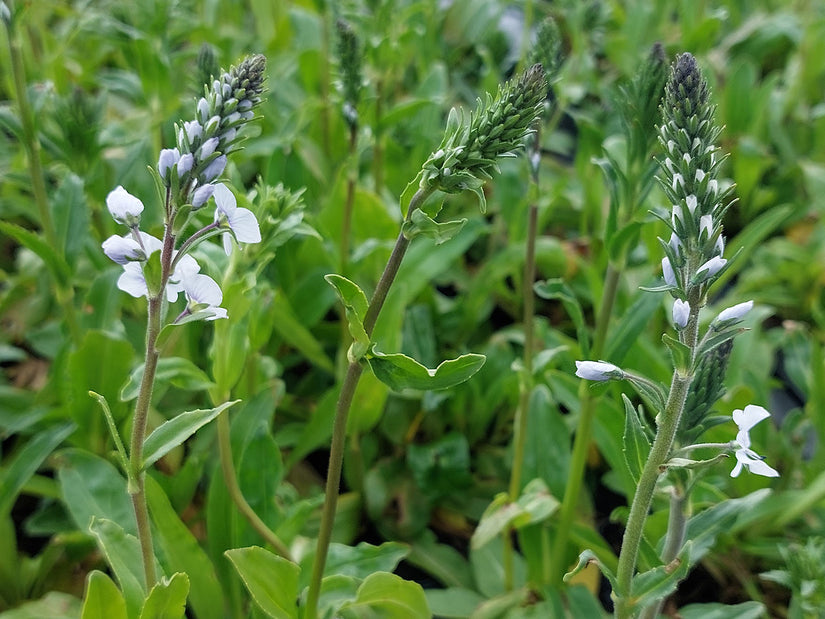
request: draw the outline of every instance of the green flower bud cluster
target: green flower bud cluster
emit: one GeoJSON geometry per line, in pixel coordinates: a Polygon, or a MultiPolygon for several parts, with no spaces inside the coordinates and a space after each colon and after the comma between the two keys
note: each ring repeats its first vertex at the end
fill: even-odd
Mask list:
{"type": "Polygon", "coordinates": [[[340,65],[340,86],[344,100],[343,107],[343,114],[346,121],[351,127],[358,126],[358,117],[357,106],[359,102],[362,88],[361,58],[361,51],[357,37],[351,26],[344,19],[339,19],[336,24],[337,28],[337,48],[340,65]]]}
{"type": "Polygon", "coordinates": [[[692,380],[677,433],[676,442],[681,445],[688,445],[693,443],[707,430],[715,425],[729,421],[730,416],[710,416],[711,409],[725,392],[723,383],[734,340],[730,338],[701,357],[692,380]]]}
{"type": "Polygon", "coordinates": [[[498,170],[497,158],[515,156],[516,151],[523,147],[525,138],[533,131],[533,125],[540,117],[547,92],[547,84],[545,72],[541,65],[536,64],[523,73],[518,80],[512,80],[500,87],[495,97],[488,95],[484,101],[479,100],[477,108],[466,123],[463,112],[453,108],[449,115],[444,138],[440,146],[428,159],[423,166],[420,184],[421,188],[429,187],[448,193],[458,193],[468,189],[474,191],[479,197],[483,211],[486,204],[480,186],[498,170]]]}
{"type": "Polygon", "coordinates": [[[666,256],[662,264],[666,282],[675,296],[688,300],[693,304],[702,300],[708,285],[725,270],[727,262],[723,257],[724,241],[721,222],[732,187],[721,192],[716,178],[723,158],[718,157],[715,142],[721,130],[714,122],[715,107],[708,102],[708,88],[693,56],[686,53],[678,56],[672,68],[662,105],[662,123],[659,129],[659,140],[666,152],[666,157],[661,162],[659,180],[666,195],[672,204],[672,213],[668,223],[673,232],[669,241],[662,243],[666,256]]]}
{"type": "Polygon", "coordinates": [[[540,64],[544,69],[549,81],[553,81],[556,76],[562,60],[561,51],[561,44],[562,38],[557,23],[552,17],[548,17],[541,22],[538,27],[536,33],[535,44],[530,51],[529,58],[529,64],[533,65],[540,64]]]}
{"type": "Polygon", "coordinates": [[[659,43],[655,43],[647,59],[631,82],[620,89],[618,100],[618,110],[628,142],[629,159],[639,163],[649,161],[650,151],[656,139],[655,125],[658,119],[659,106],[668,76],[668,69],[663,46],[659,43]]]}

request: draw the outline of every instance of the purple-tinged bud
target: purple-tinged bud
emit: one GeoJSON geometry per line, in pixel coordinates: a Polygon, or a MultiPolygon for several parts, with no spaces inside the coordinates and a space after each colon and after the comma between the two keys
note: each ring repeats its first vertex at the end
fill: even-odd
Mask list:
{"type": "Polygon", "coordinates": [[[208,101],[202,97],[198,100],[197,109],[198,116],[202,123],[206,123],[209,118],[210,110],[208,101]]]}
{"type": "Polygon", "coordinates": [[[236,123],[241,120],[241,114],[238,112],[234,112],[225,117],[224,122],[225,125],[232,125],[236,123]]]}
{"type": "Polygon", "coordinates": [[[703,264],[698,268],[696,276],[699,281],[703,281],[717,274],[726,264],[727,260],[718,256],[715,256],[703,264]]]}
{"type": "Polygon", "coordinates": [[[220,125],[221,117],[217,115],[215,115],[210,118],[204,123],[204,134],[211,136],[216,134],[220,125]]]}
{"type": "Polygon", "coordinates": [[[663,274],[666,284],[673,287],[677,287],[677,283],[674,271],[670,262],[668,258],[664,257],[661,262],[662,266],[663,274]]]}
{"type": "Polygon", "coordinates": [[[222,174],[225,168],[227,161],[226,155],[221,155],[214,160],[203,170],[202,177],[205,182],[210,182],[222,174]]]}
{"type": "Polygon", "coordinates": [[[183,145],[186,143],[191,146],[202,136],[202,126],[196,120],[184,122],[183,127],[179,133],[179,144],[183,145]],[[189,142],[185,142],[184,137],[184,133],[186,138],[189,142]]]}
{"type": "Polygon", "coordinates": [[[163,149],[160,153],[157,166],[158,172],[162,180],[167,183],[169,182],[167,175],[169,170],[172,166],[177,164],[180,158],[180,154],[177,148],[173,148],[171,149],[163,149]]]}
{"type": "Polygon", "coordinates": [[[225,131],[224,131],[221,137],[221,140],[225,148],[226,145],[230,143],[235,139],[237,132],[237,128],[231,128],[225,131]]]}
{"type": "Polygon", "coordinates": [[[212,184],[200,185],[193,193],[192,202],[193,208],[197,209],[203,206],[212,195],[216,187],[212,184]]]}
{"type": "Polygon", "coordinates": [[[244,99],[239,102],[238,106],[238,110],[244,112],[242,111],[247,111],[251,109],[253,106],[253,102],[248,99],[244,99]]]}
{"type": "Polygon", "coordinates": [[[180,157],[177,166],[178,177],[181,178],[191,170],[194,164],[194,156],[190,153],[186,153],[180,157]]]}
{"type": "Polygon", "coordinates": [[[147,259],[142,247],[137,241],[129,236],[124,237],[113,235],[105,240],[102,244],[102,248],[106,256],[118,264],[123,265],[133,261],[141,261],[147,259]]]}
{"type": "Polygon", "coordinates": [[[116,222],[132,227],[139,223],[144,206],[140,200],[126,191],[122,186],[119,186],[107,195],[106,202],[108,210],[116,222]]]}

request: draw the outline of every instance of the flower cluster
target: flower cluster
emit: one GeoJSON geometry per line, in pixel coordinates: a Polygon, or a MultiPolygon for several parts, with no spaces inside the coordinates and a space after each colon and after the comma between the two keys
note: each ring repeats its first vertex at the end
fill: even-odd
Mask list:
{"type": "Polygon", "coordinates": [[[463,115],[453,108],[448,119],[446,132],[440,147],[424,162],[420,187],[433,187],[446,193],[457,193],[467,190],[474,191],[479,198],[482,210],[487,206],[481,186],[497,169],[497,159],[510,156],[516,151],[523,147],[525,138],[533,131],[533,126],[541,115],[548,88],[545,71],[539,63],[524,72],[518,80],[512,80],[501,86],[495,97],[488,95],[484,104],[480,100],[477,111],[472,113],[469,122],[465,122],[463,115]]]}
{"type": "Polygon", "coordinates": [[[723,158],[717,156],[716,140],[721,130],[714,122],[715,107],[708,102],[708,88],[693,56],[686,53],[678,55],[666,87],[662,109],[663,119],[659,131],[659,139],[667,155],[661,163],[661,185],[672,206],[670,218],[666,221],[671,229],[670,239],[662,244],[666,255],[662,260],[662,270],[667,287],[682,303],[674,306],[674,321],[677,326],[685,326],[689,304],[703,303],[706,289],[726,268],[727,260],[723,257],[725,246],[721,223],[732,187],[721,191],[716,177],[723,158]]]}
{"type": "Polygon", "coordinates": [[[137,298],[163,299],[174,303],[182,292],[187,300],[186,308],[174,322],[179,323],[202,319],[211,320],[228,317],[226,310],[220,307],[222,295],[219,285],[210,277],[200,272],[200,266],[190,252],[201,241],[220,233],[227,256],[231,253],[233,241],[240,243],[257,243],[262,240],[256,216],[248,209],[238,207],[235,196],[225,184],[216,181],[225,168],[227,156],[240,140],[239,129],[254,117],[254,109],[261,99],[265,60],[261,55],[251,57],[213,81],[197,104],[196,118],[183,123],[177,130],[177,147],[161,150],[156,173],[166,197],[163,241],[138,229],[144,204],[119,185],[106,198],[107,209],[115,220],[130,230],[125,236],[113,235],[101,244],[105,254],[124,269],[118,281],[118,288],[137,298]],[[214,220],[195,232],[176,248],[176,237],[191,220],[191,212],[205,206],[211,199],[215,203],[214,220]]]}

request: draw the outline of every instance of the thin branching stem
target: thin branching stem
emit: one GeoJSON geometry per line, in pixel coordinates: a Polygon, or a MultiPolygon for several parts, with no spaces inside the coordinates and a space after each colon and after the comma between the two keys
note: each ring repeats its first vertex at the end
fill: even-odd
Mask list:
{"type": "MultiPolygon", "coordinates": [[[[325,499],[311,577],[304,614],[305,619],[315,619],[317,615],[317,608],[322,579],[333,528],[340,484],[346,438],[347,419],[352,402],[363,368],[359,361],[349,363],[341,389],[336,407],[325,492],[325,499]]],[[[403,234],[399,233],[396,243],[368,306],[364,321],[364,329],[369,337],[372,333],[376,322],[410,242],[403,234]]],[[[432,187],[418,190],[410,202],[406,218],[408,221],[412,214],[433,192],[432,187]]]]}

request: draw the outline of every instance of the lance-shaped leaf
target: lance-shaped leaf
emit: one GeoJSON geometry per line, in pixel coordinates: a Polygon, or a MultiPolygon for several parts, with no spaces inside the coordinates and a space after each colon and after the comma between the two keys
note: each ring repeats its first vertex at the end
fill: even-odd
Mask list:
{"type": "Polygon", "coordinates": [[[557,511],[560,503],[550,492],[543,480],[537,478],[529,482],[525,487],[522,493],[515,502],[510,502],[507,493],[498,494],[485,511],[473,535],[471,543],[473,549],[477,549],[482,547],[502,532],[510,528],[520,529],[528,525],[544,521],[557,511]]]}
{"type": "Polygon", "coordinates": [[[225,553],[237,570],[253,599],[268,616],[278,619],[297,619],[298,615],[297,601],[299,592],[298,588],[299,566],[262,548],[253,546],[228,550],[225,553]]]}
{"type": "Polygon", "coordinates": [[[541,282],[537,282],[534,286],[535,293],[541,298],[561,301],[568,315],[573,322],[575,327],[582,358],[588,358],[590,342],[583,311],[579,302],[572,290],[562,279],[555,278],[541,282]]]}
{"type": "Polygon", "coordinates": [[[126,603],[122,594],[115,584],[107,575],[95,569],[89,575],[80,619],[127,619],[126,603]]]}
{"type": "Polygon", "coordinates": [[[451,239],[458,234],[467,222],[466,218],[441,223],[437,222],[420,209],[416,209],[412,214],[410,220],[406,220],[402,226],[402,232],[406,238],[411,240],[417,236],[425,236],[434,239],[436,245],[443,243],[451,239]]]}
{"type": "Polygon", "coordinates": [[[625,422],[623,438],[623,450],[626,462],[633,478],[637,483],[648,457],[651,447],[641,419],[641,409],[638,413],[625,394],[622,394],[625,410],[625,422]]]}
{"type": "Polygon", "coordinates": [[[679,556],[670,563],[636,575],[632,580],[631,595],[633,606],[639,608],[643,608],[657,602],[675,591],[680,581],[686,577],[690,568],[690,555],[692,542],[688,540],[679,556]]]}
{"type": "Polygon", "coordinates": [[[359,286],[341,275],[335,274],[327,274],[324,279],[335,289],[337,295],[345,308],[349,332],[353,339],[353,343],[348,352],[348,361],[354,362],[362,358],[369,348],[370,339],[365,330],[363,323],[367,312],[368,302],[365,294],[359,286]]]}
{"type": "Polygon", "coordinates": [[[178,619],[184,617],[187,598],[190,584],[188,576],[184,573],[177,572],[167,581],[165,580],[154,585],[149,593],[140,614],[140,619],[178,619]]]}
{"type": "Polygon", "coordinates": [[[662,339],[669,349],[671,354],[675,369],[682,375],[686,375],[691,365],[691,350],[688,346],[677,340],[667,334],[663,334],[662,339]]]}
{"type": "Polygon", "coordinates": [[[157,428],[149,435],[144,443],[144,457],[141,465],[144,470],[174,448],[181,444],[199,429],[214,419],[223,411],[241,400],[235,400],[221,405],[212,409],[200,409],[179,414],[172,419],[167,421],[157,428]]]}
{"type": "Polygon", "coordinates": [[[487,358],[483,355],[470,353],[451,360],[444,361],[436,369],[429,369],[412,358],[400,353],[386,354],[378,352],[373,348],[368,357],[368,361],[376,377],[394,390],[399,391],[404,389],[433,390],[446,389],[466,381],[474,375],[484,364],[487,358]]]}

